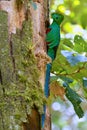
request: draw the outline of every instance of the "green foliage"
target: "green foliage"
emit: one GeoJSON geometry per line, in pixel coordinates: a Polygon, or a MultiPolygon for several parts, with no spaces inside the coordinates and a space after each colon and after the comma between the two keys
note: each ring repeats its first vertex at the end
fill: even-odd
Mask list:
{"type": "Polygon", "coordinates": [[[84,115],[84,113],[80,105],[81,101],[82,102],[81,98],[76,92],[72,90],[66,82],[64,82],[63,87],[64,85],[65,89],[66,94],[65,94],[68,99],[70,100],[74,107],[75,111],[79,118],[82,118],[84,115]]]}
{"type": "Polygon", "coordinates": [[[72,89],[70,88],[70,84],[73,83],[74,80],[71,79],[67,77],[63,76],[53,76],[51,77],[51,81],[52,83],[55,79],[56,80],[61,83],[61,84],[65,89],[65,94],[68,99],[73,105],[75,111],[79,118],[82,118],[84,115],[84,113],[80,105],[82,101],[82,98],[77,94],[79,93],[77,93],[72,89]]]}
{"type": "MultiPolygon", "coordinates": [[[[82,108],[81,108],[80,104],[82,101],[82,100],[80,101],[80,98],[76,92],[74,91],[73,90],[75,86],[75,84],[73,84],[74,79],[77,82],[75,83],[79,83],[79,86],[81,89],[82,85],[83,77],[87,77],[87,70],[86,72],[87,64],[87,60],[85,48],[87,47],[87,43],[86,42],[81,36],[77,35],[74,37],[74,41],[71,42],[69,39],[65,40],[67,39],[62,40],[61,43],[58,54],[58,58],[57,56],[55,62],[54,60],[52,71],[55,75],[52,79],[55,80],[60,81],[59,79],[61,79],[61,83],[63,84],[62,81],[63,81],[68,84],[66,85],[72,86],[73,89],[69,88],[71,87],[66,87],[66,94],[65,94],[68,99],[70,100],[74,107],[74,109],[77,114],[80,118],[84,115],[83,112],[82,108]],[[77,97],[77,103],[76,100],[76,96],[77,97]],[[78,48],[82,48],[81,50],[78,48]],[[80,102],[78,103],[79,100],[80,102]],[[66,45],[65,43],[66,41],[66,45]],[[61,54],[60,52],[61,50],[61,54]],[[67,58],[64,58],[65,57],[67,58]]],[[[86,87],[84,87],[83,92],[86,91],[86,87]]]]}
{"type": "Polygon", "coordinates": [[[75,44],[73,49],[79,53],[87,52],[87,42],[79,35],[75,35],[74,40],[74,42],[75,44]]]}
{"type": "Polygon", "coordinates": [[[76,40],[75,40],[71,42],[71,40],[67,39],[67,40],[65,39],[61,40],[61,42],[57,55],[56,59],[53,64],[53,67],[52,72],[55,72],[60,75],[64,75],[68,76],[68,75],[73,78],[76,78],[76,81],[78,78],[78,80],[83,81],[79,79],[83,79],[82,78],[82,77],[86,77],[86,69],[87,65],[86,61],[87,61],[86,55],[85,48],[87,48],[87,44],[85,40],[83,43],[81,43],[82,39],[82,37],[78,35],[76,35],[74,39],[76,39],[76,37],[81,37],[81,40],[77,41],[79,42],[78,45],[76,40]],[[82,49],[80,52],[79,47],[79,45],[82,49]],[[73,66],[70,65],[74,64],[73,65],[73,66]],[[59,52],[61,51],[62,53],[59,52]],[[80,78],[77,77],[79,76],[80,78]],[[85,45],[84,43],[85,41],[85,45]],[[78,52],[79,50],[79,54],[78,52]],[[73,57],[73,61],[72,59],[73,57]],[[67,58],[64,58],[65,57],[67,58]],[[76,77],[73,77],[74,76],[76,77]]]}
{"type": "Polygon", "coordinates": [[[87,8],[85,8],[86,3],[87,3],[85,0],[83,1],[78,0],[74,1],[65,0],[61,1],[62,0],[56,1],[58,0],[52,0],[51,5],[51,12],[54,12],[55,10],[61,12],[65,15],[65,18],[63,23],[61,27],[61,37],[63,36],[63,38],[61,38],[61,41],[57,54],[56,59],[53,64],[52,68],[52,72],[54,75],[53,77],[52,75],[51,81],[58,80],[56,81],[61,82],[62,85],[64,80],[64,82],[66,82],[69,87],[69,88],[66,89],[66,97],[71,101],[78,116],[81,117],[83,116],[83,111],[79,103],[79,106],[78,103],[74,102],[76,96],[77,97],[79,101],[79,97],[77,93],[78,93],[79,89],[81,89],[80,95],[82,99],[80,103],[84,100],[84,97],[86,100],[87,96],[86,81],[83,80],[87,78],[87,38],[85,37],[86,33],[87,33],[85,29],[87,28],[86,16],[87,8]],[[68,91],[68,95],[67,93],[68,91]],[[77,105],[75,105],[76,103],[77,105]],[[78,106],[78,109],[77,107],[78,106]]]}
{"type": "Polygon", "coordinates": [[[83,77],[83,88],[85,91],[86,94],[87,92],[87,78],[83,77]]]}

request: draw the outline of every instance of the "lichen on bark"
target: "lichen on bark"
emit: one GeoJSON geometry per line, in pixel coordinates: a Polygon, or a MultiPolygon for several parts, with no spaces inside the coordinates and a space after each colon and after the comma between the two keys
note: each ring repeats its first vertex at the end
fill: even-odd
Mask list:
{"type": "MultiPolygon", "coordinates": [[[[0,12],[0,25],[2,29],[1,33],[0,50],[1,48],[0,55],[0,69],[2,73],[3,84],[0,83],[0,106],[1,115],[3,115],[4,124],[2,125],[2,116],[0,119],[0,129],[2,130],[3,128],[1,127],[4,126],[4,130],[7,130],[7,127],[9,130],[9,125],[10,123],[10,127],[14,127],[14,129],[16,128],[12,125],[18,125],[15,123],[19,123],[22,121],[26,121],[27,117],[27,114],[30,114],[33,107],[36,106],[40,114],[41,113],[43,112],[43,105],[45,101],[45,99],[43,95],[43,91],[41,85],[39,81],[39,71],[37,67],[37,60],[34,54],[34,52],[32,42],[32,35],[31,20],[25,21],[23,25],[23,29],[20,31],[21,30],[17,30],[17,33],[12,35],[13,48],[15,61],[16,65],[16,70],[14,74],[12,74],[12,67],[11,58],[9,54],[8,34],[7,26],[7,22],[6,13],[2,12],[0,12]],[[5,90],[4,94],[2,88],[6,89],[5,90]],[[15,118],[16,120],[18,122],[15,122],[15,118]],[[4,37],[3,35],[4,33],[4,37]],[[11,119],[12,117],[12,121],[11,119]]],[[[21,129],[20,126],[19,129],[21,129]]]]}

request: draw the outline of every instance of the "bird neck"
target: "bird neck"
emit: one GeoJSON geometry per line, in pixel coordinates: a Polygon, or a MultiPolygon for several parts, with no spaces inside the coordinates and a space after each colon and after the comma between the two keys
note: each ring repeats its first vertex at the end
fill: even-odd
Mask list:
{"type": "Polygon", "coordinates": [[[59,24],[56,22],[54,20],[52,24],[54,25],[58,25],[60,28],[60,24],[59,24]]]}

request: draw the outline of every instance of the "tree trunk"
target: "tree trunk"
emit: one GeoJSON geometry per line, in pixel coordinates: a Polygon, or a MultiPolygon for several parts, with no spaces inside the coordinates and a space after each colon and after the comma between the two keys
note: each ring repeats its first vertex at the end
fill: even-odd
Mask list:
{"type": "MultiPolygon", "coordinates": [[[[48,16],[47,10],[48,6],[48,0],[44,1],[45,0],[33,0],[34,3],[32,3],[36,6],[36,10],[31,4],[30,9],[30,11],[32,23],[33,35],[34,53],[37,59],[37,64],[38,68],[40,71],[39,81],[44,91],[45,78],[46,64],[50,62],[51,61],[49,57],[48,57],[46,53],[45,36],[45,29],[46,31],[45,25],[45,21],[49,19],[48,16]]],[[[22,24],[25,19],[25,10],[24,6],[21,6],[21,9],[19,10],[16,9],[14,4],[16,0],[12,0],[10,1],[1,1],[0,4],[0,9],[6,11],[8,14],[8,31],[10,36],[12,35],[10,34],[16,34],[16,30],[19,29],[21,30],[22,28],[22,24]]],[[[22,124],[23,130],[41,130],[41,118],[37,108],[34,106],[32,109],[31,113],[29,116],[27,113],[27,116],[28,122],[22,122],[22,124]]],[[[44,130],[51,130],[50,119],[50,113],[48,108],[47,107],[46,113],[46,117],[45,126],[44,130]]],[[[0,82],[2,81],[1,78],[2,78],[0,74],[0,82]]],[[[14,58],[13,55],[12,53],[12,58],[14,58]]],[[[12,37],[8,37],[10,38],[12,37]]],[[[10,40],[12,39],[8,39],[10,40]]],[[[13,64],[15,64],[14,62],[13,64]]]]}
{"type": "MultiPolygon", "coordinates": [[[[35,11],[31,5],[31,13],[33,25],[33,42],[35,45],[35,54],[37,58],[38,63],[38,67],[41,73],[40,74],[40,78],[39,80],[42,86],[43,90],[44,90],[45,79],[46,65],[47,63],[51,62],[51,59],[47,56],[46,51],[45,37],[46,27],[48,25],[45,25],[46,20],[48,23],[49,21],[49,11],[48,13],[49,9],[48,8],[49,0],[43,1],[45,0],[39,0],[41,1],[36,0],[34,1],[37,6],[37,8],[35,11]]],[[[46,115],[45,126],[44,130],[51,130],[51,121],[50,114],[48,106],[46,110],[46,115]]]]}

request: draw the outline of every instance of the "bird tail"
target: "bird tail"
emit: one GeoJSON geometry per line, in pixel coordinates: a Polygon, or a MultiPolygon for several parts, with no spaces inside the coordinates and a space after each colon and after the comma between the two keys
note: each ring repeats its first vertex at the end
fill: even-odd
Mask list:
{"type": "MultiPolygon", "coordinates": [[[[49,88],[50,76],[50,72],[52,64],[50,63],[51,64],[47,64],[46,67],[46,75],[45,80],[44,93],[47,99],[49,95],[49,88]]],[[[42,114],[41,121],[41,125],[43,129],[44,127],[45,122],[46,110],[46,105],[44,105],[43,108],[44,109],[44,113],[42,114]]]]}

